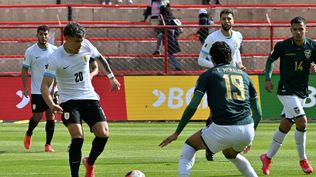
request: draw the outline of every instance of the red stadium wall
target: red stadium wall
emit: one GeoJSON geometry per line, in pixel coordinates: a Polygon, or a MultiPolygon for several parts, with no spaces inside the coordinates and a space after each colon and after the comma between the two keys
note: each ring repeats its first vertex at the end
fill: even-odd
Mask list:
{"type": "MultiPolygon", "coordinates": [[[[117,92],[112,92],[110,89],[110,85],[108,79],[104,76],[98,76],[93,79],[93,84],[97,93],[99,94],[101,106],[103,108],[108,120],[114,121],[135,120],[179,120],[186,107],[189,103],[194,91],[194,86],[198,76],[196,75],[189,76],[117,76],[117,78],[121,84],[121,89],[117,92]]],[[[22,84],[21,77],[0,77],[0,81],[2,84],[0,95],[1,100],[0,105],[0,120],[12,121],[21,120],[28,120],[31,116],[31,107],[30,100],[22,96],[22,84]]],[[[192,120],[203,120],[207,118],[209,114],[209,109],[207,104],[206,96],[202,101],[202,102],[192,120]]],[[[256,76],[251,76],[258,90],[259,90],[258,77],[256,76]]]]}
{"type": "MultiPolygon", "coordinates": [[[[11,121],[16,120],[25,120],[30,118],[32,114],[31,111],[31,105],[30,100],[22,96],[22,82],[20,77],[0,77],[0,81],[2,84],[0,92],[0,96],[1,100],[0,105],[1,110],[0,113],[0,120],[7,120],[11,121]]],[[[97,93],[99,94],[100,98],[100,102],[108,119],[111,120],[127,120],[126,108],[125,99],[124,78],[119,76],[117,78],[121,84],[121,90],[118,92],[110,92],[110,85],[108,81],[105,77],[95,77],[93,80],[93,84],[97,93]]]]}

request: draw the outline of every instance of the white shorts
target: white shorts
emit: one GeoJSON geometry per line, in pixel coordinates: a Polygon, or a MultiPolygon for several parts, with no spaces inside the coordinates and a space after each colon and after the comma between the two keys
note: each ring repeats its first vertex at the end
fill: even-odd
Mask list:
{"type": "Polygon", "coordinates": [[[281,115],[284,116],[289,119],[298,118],[296,117],[304,116],[305,114],[303,107],[304,101],[304,99],[300,98],[297,96],[284,96],[278,95],[278,97],[283,106],[283,109],[281,115]]]}
{"type": "Polygon", "coordinates": [[[243,151],[245,147],[251,144],[254,138],[254,125],[253,123],[245,125],[226,125],[224,126],[213,123],[208,127],[206,127],[202,129],[201,134],[202,139],[207,146],[211,152],[216,153],[223,150],[228,148],[232,148],[236,151],[239,152],[243,151]]]}

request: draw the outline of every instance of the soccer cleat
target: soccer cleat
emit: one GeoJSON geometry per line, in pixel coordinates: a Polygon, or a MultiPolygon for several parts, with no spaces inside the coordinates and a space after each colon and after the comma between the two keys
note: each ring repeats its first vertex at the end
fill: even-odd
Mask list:
{"type": "Polygon", "coordinates": [[[88,157],[84,157],[82,161],[86,169],[86,173],[85,177],[94,177],[95,167],[95,165],[92,166],[88,164],[88,157]]]}
{"type": "Polygon", "coordinates": [[[309,174],[313,172],[313,167],[312,167],[307,159],[302,160],[300,161],[300,165],[303,171],[307,174],[309,174]]]}
{"type": "Polygon", "coordinates": [[[55,151],[51,145],[49,144],[45,144],[45,152],[55,152],[55,151]]]}
{"type": "Polygon", "coordinates": [[[28,149],[30,148],[32,140],[32,137],[26,134],[25,133],[24,141],[24,145],[25,149],[29,150],[28,149]]]}
{"type": "Polygon", "coordinates": [[[214,161],[214,156],[212,155],[214,155],[211,151],[210,152],[207,148],[205,152],[206,158],[208,161],[214,161]]]}
{"type": "Polygon", "coordinates": [[[267,157],[267,154],[262,154],[260,157],[260,159],[262,163],[262,170],[265,175],[269,175],[270,174],[269,169],[272,162],[272,160],[267,157]]]}

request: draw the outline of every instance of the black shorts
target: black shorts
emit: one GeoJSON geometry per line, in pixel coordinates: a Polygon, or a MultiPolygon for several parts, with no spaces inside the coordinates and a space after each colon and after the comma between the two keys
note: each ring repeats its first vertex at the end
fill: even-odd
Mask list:
{"type": "Polygon", "coordinates": [[[45,111],[49,109],[48,105],[47,105],[42,96],[43,95],[37,94],[32,94],[31,97],[31,101],[32,113],[44,112],[45,111]]]}
{"type": "MultiPolygon", "coordinates": [[[[48,105],[47,105],[42,96],[43,95],[37,94],[32,94],[31,97],[31,101],[32,113],[44,112],[45,111],[49,109],[48,105]]],[[[57,105],[58,99],[56,94],[53,99],[54,103],[56,103],[57,105]]]]}
{"type": "Polygon", "coordinates": [[[98,100],[70,100],[68,101],[60,104],[60,105],[63,109],[62,120],[65,126],[69,126],[67,124],[78,123],[82,124],[82,120],[86,122],[89,126],[90,130],[94,124],[101,121],[106,121],[106,117],[100,105],[98,100]]]}

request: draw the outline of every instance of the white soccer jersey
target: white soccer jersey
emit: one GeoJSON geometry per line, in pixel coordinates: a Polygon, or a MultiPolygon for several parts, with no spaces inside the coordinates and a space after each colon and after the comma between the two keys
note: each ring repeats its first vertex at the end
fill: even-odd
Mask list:
{"type": "Polygon", "coordinates": [[[202,47],[198,60],[198,64],[205,67],[212,68],[214,65],[209,54],[210,49],[213,44],[218,41],[223,41],[227,43],[230,47],[232,52],[232,58],[231,65],[235,67],[237,63],[242,63],[241,59],[240,50],[242,40],[242,36],[240,32],[236,31],[232,31],[232,35],[230,37],[224,36],[220,29],[216,31],[212,32],[206,39],[202,47]]]}
{"type": "MultiPolygon", "coordinates": [[[[31,46],[26,50],[23,63],[23,67],[29,68],[31,72],[31,94],[41,94],[41,85],[43,77],[43,74],[48,65],[48,56],[53,53],[53,51],[57,49],[57,47],[53,45],[48,43],[46,49],[41,49],[36,43],[31,46]]],[[[49,88],[52,89],[52,86],[49,88]]]]}
{"type": "Polygon", "coordinates": [[[65,51],[64,46],[60,46],[49,58],[49,68],[45,71],[44,76],[51,77],[56,77],[61,103],[65,102],[69,100],[87,100],[85,99],[94,100],[99,100],[99,97],[95,91],[90,79],[89,62],[90,58],[95,58],[100,56],[99,52],[88,40],[84,39],[82,46],[78,54],[70,54],[65,51]]]}

